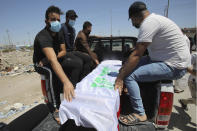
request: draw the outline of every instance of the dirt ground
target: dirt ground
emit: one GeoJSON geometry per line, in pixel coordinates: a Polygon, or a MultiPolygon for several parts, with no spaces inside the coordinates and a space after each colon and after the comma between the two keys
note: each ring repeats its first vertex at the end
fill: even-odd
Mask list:
{"type": "Polygon", "coordinates": [[[25,109],[25,110],[10,116],[6,118],[0,118],[0,122],[8,123],[15,118],[26,111],[30,109],[39,103],[43,103],[43,99],[41,89],[40,79],[40,75],[35,72],[33,73],[28,73],[20,75],[14,76],[8,76],[0,77],[0,102],[5,102],[4,104],[0,105],[0,112],[6,114],[15,103],[20,103],[27,107],[25,109]]]}

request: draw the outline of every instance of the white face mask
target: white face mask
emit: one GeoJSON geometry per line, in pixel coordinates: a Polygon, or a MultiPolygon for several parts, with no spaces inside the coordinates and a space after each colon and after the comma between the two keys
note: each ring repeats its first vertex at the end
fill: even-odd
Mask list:
{"type": "Polygon", "coordinates": [[[75,24],[75,20],[69,20],[69,23],[68,23],[72,28],[75,24]]]}

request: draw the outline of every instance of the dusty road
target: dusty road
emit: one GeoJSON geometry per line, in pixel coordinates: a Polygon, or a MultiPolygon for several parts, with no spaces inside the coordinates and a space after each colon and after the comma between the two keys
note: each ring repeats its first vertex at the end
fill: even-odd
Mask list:
{"type": "Polygon", "coordinates": [[[188,111],[184,111],[181,107],[180,102],[179,104],[178,99],[184,99],[189,98],[191,97],[190,93],[189,88],[186,88],[186,89],[183,93],[177,94],[174,95],[174,102],[173,111],[171,117],[170,124],[168,128],[171,130],[169,131],[196,131],[197,129],[197,122],[196,113],[197,109],[195,105],[188,105],[188,111]]]}

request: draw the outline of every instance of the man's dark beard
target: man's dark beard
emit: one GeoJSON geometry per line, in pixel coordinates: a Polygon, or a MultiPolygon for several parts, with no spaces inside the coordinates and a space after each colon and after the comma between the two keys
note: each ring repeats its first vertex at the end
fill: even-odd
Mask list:
{"type": "Polygon", "coordinates": [[[90,32],[86,32],[88,33],[85,33],[87,37],[90,35],[90,32]]]}
{"type": "Polygon", "coordinates": [[[140,26],[139,24],[134,24],[136,25],[132,25],[137,28],[137,29],[141,27],[140,26]]]}

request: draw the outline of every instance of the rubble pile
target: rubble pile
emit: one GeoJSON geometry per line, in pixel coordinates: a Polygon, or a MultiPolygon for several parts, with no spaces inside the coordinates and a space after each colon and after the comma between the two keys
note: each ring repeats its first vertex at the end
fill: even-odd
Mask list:
{"type": "Polygon", "coordinates": [[[15,50],[17,51],[7,52],[1,52],[0,55],[0,77],[3,76],[9,75],[13,76],[18,75],[24,73],[29,73],[34,72],[34,69],[32,59],[33,55],[33,51],[29,50],[25,50],[21,51],[19,50],[15,50]]]}
{"type": "MultiPolygon", "coordinates": [[[[39,104],[40,102],[35,101],[33,104],[27,105],[20,103],[16,103],[12,105],[8,105],[2,110],[4,111],[0,111],[0,119],[3,119],[14,116],[15,115],[20,112],[24,112],[25,110],[29,109],[34,106],[39,104]]],[[[0,101],[0,106],[2,106],[8,104],[8,102],[6,101],[0,101]]]]}

